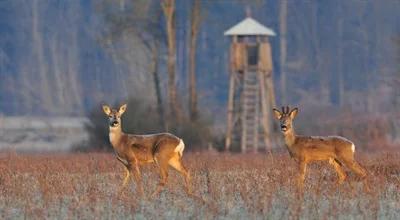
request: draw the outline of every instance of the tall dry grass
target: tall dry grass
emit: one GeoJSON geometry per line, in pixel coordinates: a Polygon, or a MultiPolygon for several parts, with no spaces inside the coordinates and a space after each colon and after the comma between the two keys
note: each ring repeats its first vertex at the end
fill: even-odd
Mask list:
{"type": "MultiPolygon", "coordinates": [[[[309,167],[304,194],[299,194],[296,189],[296,164],[285,153],[277,154],[272,158],[262,154],[249,154],[245,155],[194,153],[184,154],[185,162],[190,169],[193,179],[193,189],[197,197],[189,197],[184,193],[183,180],[176,172],[171,172],[166,190],[154,199],[137,196],[134,182],[122,193],[117,193],[123,177],[123,168],[110,153],[73,154],[23,155],[10,152],[0,154],[0,219],[17,218],[41,219],[45,218],[70,219],[82,219],[165,218],[182,219],[191,218],[200,219],[225,218],[242,219],[246,218],[257,219],[275,219],[310,218],[314,219],[339,218],[373,218],[400,219],[400,153],[394,152],[358,155],[358,159],[367,169],[370,175],[364,182],[358,180],[356,176],[349,172],[348,180],[341,186],[335,185],[336,175],[333,169],[325,163],[316,163],[309,167]],[[365,182],[371,186],[369,191],[364,186],[365,182]]],[[[155,190],[158,179],[157,171],[153,164],[143,167],[145,194],[149,195],[155,190]]]]}

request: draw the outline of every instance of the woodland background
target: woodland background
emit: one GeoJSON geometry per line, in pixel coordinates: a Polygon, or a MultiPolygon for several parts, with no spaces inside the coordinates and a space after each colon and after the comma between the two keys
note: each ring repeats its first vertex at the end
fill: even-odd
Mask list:
{"type": "MultiPolygon", "coordinates": [[[[257,0],[252,1],[230,0],[176,0],[173,18],[176,56],[175,68],[172,72],[169,68],[168,28],[164,4],[175,1],[143,0],[0,0],[0,107],[3,147],[7,147],[23,137],[4,138],[5,134],[13,133],[5,129],[18,119],[35,118],[45,119],[65,117],[89,118],[83,129],[81,125],[74,126],[88,131],[91,140],[98,139],[97,133],[106,141],[106,133],[88,124],[107,122],[98,114],[101,103],[117,104],[129,101],[133,121],[140,118],[153,118],[129,129],[138,132],[146,132],[162,130],[183,131],[195,126],[194,132],[202,131],[197,144],[203,146],[208,143],[219,144],[224,131],[228,85],[228,56],[230,39],[223,36],[223,32],[245,18],[245,9],[250,7],[252,17],[276,32],[277,36],[270,39],[273,51],[274,77],[277,104],[297,106],[301,109],[296,126],[301,133],[321,135],[334,133],[352,138],[365,149],[397,148],[400,142],[400,0],[298,1],[257,0]],[[280,31],[286,25],[287,57],[282,60],[280,31]],[[176,100],[171,100],[171,86],[176,88],[176,100]],[[174,125],[175,115],[181,121],[180,125],[174,125]],[[171,72],[176,75],[171,84],[171,72]],[[180,106],[175,111],[171,106],[180,106]]],[[[44,137],[50,143],[52,137],[44,137]]]]}

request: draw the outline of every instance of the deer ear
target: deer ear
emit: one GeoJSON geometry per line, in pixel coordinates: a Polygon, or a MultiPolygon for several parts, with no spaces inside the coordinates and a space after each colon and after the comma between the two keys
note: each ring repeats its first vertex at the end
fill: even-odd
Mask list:
{"type": "Polygon", "coordinates": [[[120,115],[121,115],[125,112],[127,108],[127,104],[123,104],[119,109],[119,111],[118,111],[120,115]]]}
{"type": "Polygon", "coordinates": [[[109,115],[111,112],[111,110],[109,106],[108,105],[104,105],[102,106],[103,112],[107,115],[109,115]]]}
{"type": "Polygon", "coordinates": [[[282,113],[278,110],[274,108],[273,109],[274,115],[276,119],[280,120],[282,116],[282,113]]]}
{"type": "Polygon", "coordinates": [[[293,108],[295,109],[292,109],[290,113],[289,114],[289,115],[292,120],[297,116],[298,112],[298,108],[293,108]]]}

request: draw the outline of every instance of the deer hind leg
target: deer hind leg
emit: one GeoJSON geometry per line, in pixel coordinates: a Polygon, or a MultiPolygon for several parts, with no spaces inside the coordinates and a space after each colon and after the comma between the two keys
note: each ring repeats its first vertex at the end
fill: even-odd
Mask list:
{"type": "Polygon", "coordinates": [[[367,173],[365,169],[357,162],[356,162],[354,158],[346,158],[342,160],[348,167],[349,168],[359,176],[362,178],[366,177],[367,173]]]}
{"type": "Polygon", "coordinates": [[[341,154],[339,159],[349,168],[359,176],[362,178],[366,177],[367,173],[365,169],[354,159],[354,150],[355,148],[353,144],[350,152],[350,150],[343,153],[341,154]]]}
{"type": "Polygon", "coordinates": [[[345,158],[341,160],[346,164],[346,166],[349,168],[354,172],[361,178],[365,180],[362,181],[364,182],[364,186],[367,191],[371,191],[371,190],[366,178],[365,178],[367,175],[367,171],[354,159],[353,155],[349,158],[345,158]]]}
{"type": "Polygon", "coordinates": [[[346,175],[342,168],[341,169],[341,164],[339,164],[339,163],[336,159],[332,158],[330,158],[328,162],[334,167],[338,175],[338,184],[342,184],[345,179],[346,179],[346,175]]]}
{"type": "Polygon", "coordinates": [[[160,172],[160,181],[156,189],[152,195],[152,197],[154,197],[160,193],[163,189],[167,182],[168,176],[168,162],[166,161],[160,160],[162,161],[158,160],[157,159],[158,163],[160,172]]]}
{"type": "Polygon", "coordinates": [[[190,184],[191,180],[189,171],[185,168],[182,162],[181,157],[180,155],[176,154],[168,161],[169,165],[179,172],[183,177],[184,177],[185,181],[186,190],[187,194],[191,194],[191,188],[190,184]]]}

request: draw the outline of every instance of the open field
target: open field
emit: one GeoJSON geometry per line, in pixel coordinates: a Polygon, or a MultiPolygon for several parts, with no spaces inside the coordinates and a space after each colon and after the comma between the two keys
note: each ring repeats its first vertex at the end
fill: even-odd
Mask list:
{"type": "Polygon", "coordinates": [[[69,219],[114,219],[118,218],[153,219],[157,218],[168,219],[210,219],[214,218],[227,219],[291,219],[295,218],[314,219],[377,219],[400,219],[400,153],[396,152],[358,155],[358,159],[368,170],[370,174],[366,181],[371,186],[370,190],[365,189],[363,182],[358,181],[354,174],[350,174],[348,180],[339,187],[335,184],[336,176],[332,168],[322,163],[311,165],[307,176],[305,193],[301,197],[296,191],[296,165],[286,153],[274,155],[274,160],[263,154],[234,155],[228,154],[186,153],[184,156],[187,167],[191,170],[194,193],[203,199],[187,197],[183,190],[183,179],[171,170],[167,188],[158,198],[152,199],[148,198],[156,187],[158,177],[154,165],[148,165],[143,170],[145,193],[145,198],[137,198],[134,182],[124,193],[119,194],[118,189],[123,177],[123,168],[110,153],[73,154],[22,155],[10,152],[0,154],[0,218],[69,219]]]}

